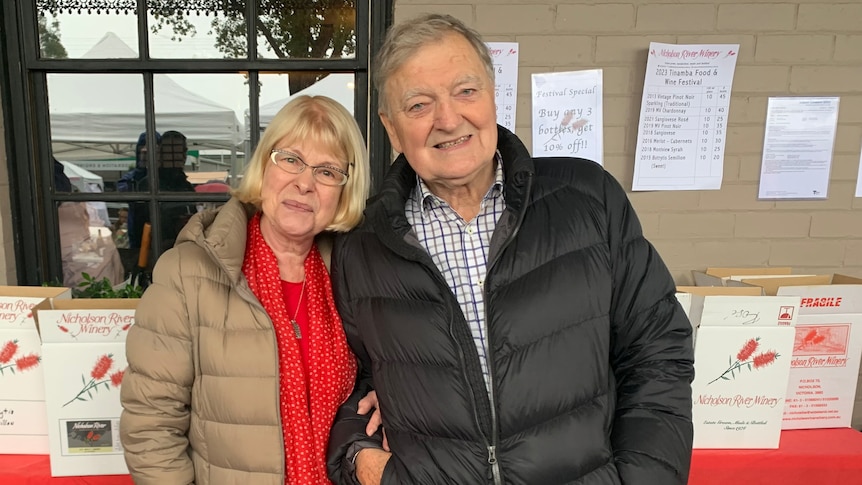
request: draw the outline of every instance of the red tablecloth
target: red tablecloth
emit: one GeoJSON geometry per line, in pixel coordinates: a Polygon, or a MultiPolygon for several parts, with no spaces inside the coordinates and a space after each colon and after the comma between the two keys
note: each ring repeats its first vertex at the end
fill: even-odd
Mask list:
{"type": "Polygon", "coordinates": [[[113,475],[51,478],[49,456],[45,455],[0,455],[0,485],[42,485],[46,484],[55,485],[134,485],[131,477],[127,475],[113,475]]]}
{"type": "Polygon", "coordinates": [[[790,430],[782,432],[779,450],[693,450],[689,485],[814,485],[825,484],[848,485],[862,485],[862,432],[847,428],[840,429],[790,430]]]}
{"type": "MultiPolygon", "coordinates": [[[[799,430],[782,432],[780,448],[776,450],[694,450],[689,485],[806,485],[823,484],[862,485],[862,433],[851,429],[824,429],[820,430],[799,430]]],[[[45,455],[0,455],[0,485],[132,485],[132,479],[126,475],[50,478],[49,458],[45,455]]]]}

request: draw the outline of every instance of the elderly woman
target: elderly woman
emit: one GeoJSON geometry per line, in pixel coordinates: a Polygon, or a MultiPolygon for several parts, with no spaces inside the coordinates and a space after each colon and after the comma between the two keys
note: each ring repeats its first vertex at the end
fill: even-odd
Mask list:
{"type": "Polygon", "coordinates": [[[302,485],[326,483],[325,452],[336,409],[349,395],[355,382],[356,362],[348,347],[333,300],[328,271],[329,247],[327,233],[348,231],[360,222],[369,186],[369,168],[364,142],[354,118],[341,106],[330,98],[301,96],[287,104],[270,123],[252,157],[240,187],[223,207],[196,215],[179,235],[175,247],[164,254],[155,266],[153,282],[140,303],[127,340],[128,370],[122,386],[121,436],[129,469],[136,484],[280,484],[302,485]]]}

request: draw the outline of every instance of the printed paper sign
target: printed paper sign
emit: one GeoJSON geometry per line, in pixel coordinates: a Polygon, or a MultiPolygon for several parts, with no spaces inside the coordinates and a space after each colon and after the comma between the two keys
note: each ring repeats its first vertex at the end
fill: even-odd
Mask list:
{"type": "Polygon", "coordinates": [[[497,123],[510,131],[515,132],[517,97],[517,90],[519,46],[517,42],[488,42],[487,44],[495,72],[495,98],[497,113],[497,123]]]}
{"type": "Polygon", "coordinates": [[[734,73],[739,45],[674,45],[650,42],[637,139],[633,190],[716,190],[721,188],[727,121],[734,73]]]}
{"type": "Polygon", "coordinates": [[[532,74],[532,124],[533,156],[539,157],[552,156],[585,158],[603,165],[603,112],[602,108],[603,92],[601,70],[588,70],[584,71],[532,74]]]}
{"type": "Polygon", "coordinates": [[[760,199],[826,199],[827,195],[833,148],[837,128],[839,97],[825,97],[813,98],[799,97],[795,98],[769,98],[763,150],[759,195],[760,199]]]}

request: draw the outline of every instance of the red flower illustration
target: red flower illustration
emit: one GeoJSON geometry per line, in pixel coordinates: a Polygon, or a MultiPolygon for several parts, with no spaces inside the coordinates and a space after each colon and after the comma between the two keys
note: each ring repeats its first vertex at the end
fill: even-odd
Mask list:
{"type": "Polygon", "coordinates": [[[741,372],[744,367],[747,367],[749,371],[760,369],[774,362],[780,355],[775,351],[771,350],[766,352],[762,352],[752,358],[752,356],[759,346],[760,337],[747,340],[736,355],[737,359],[734,363],[732,357],[728,357],[729,366],[723,373],[708,383],[709,385],[719,380],[729,380],[736,377],[736,372],[741,372]],[[730,373],[730,377],[726,376],[730,373]]]}
{"type": "Polygon", "coordinates": [[[93,398],[92,391],[98,392],[101,386],[110,391],[111,385],[118,388],[121,383],[124,372],[123,370],[115,372],[106,378],[114,363],[113,358],[113,354],[105,354],[98,358],[90,374],[91,378],[88,383],[84,375],[82,375],[82,382],[84,386],[78,394],[63,405],[64,407],[77,400],[82,401],[86,401],[93,398]],[[86,399],[83,394],[86,394],[86,399]]]}
{"type": "Polygon", "coordinates": [[[777,352],[773,351],[763,353],[759,354],[753,358],[753,365],[755,369],[758,369],[766,366],[772,363],[776,360],[779,355],[777,352]]]}
{"type": "Polygon", "coordinates": [[[107,373],[110,369],[113,363],[112,354],[107,354],[100,357],[97,361],[91,373],[91,377],[97,380],[103,378],[107,373]]]}
{"type": "Polygon", "coordinates": [[[0,351],[0,364],[4,364],[9,362],[14,356],[18,349],[17,340],[13,340],[7,342],[0,351]]]}
{"type": "Polygon", "coordinates": [[[20,371],[27,370],[36,367],[40,363],[41,357],[35,354],[31,354],[18,358],[15,363],[16,368],[20,371]]]}
{"type": "Polygon", "coordinates": [[[756,351],[759,344],[759,338],[755,338],[747,341],[737,355],[737,361],[745,361],[756,351]]]}
{"type": "Polygon", "coordinates": [[[118,387],[121,385],[124,375],[125,370],[121,370],[113,373],[110,377],[111,383],[114,387],[118,387]]]}

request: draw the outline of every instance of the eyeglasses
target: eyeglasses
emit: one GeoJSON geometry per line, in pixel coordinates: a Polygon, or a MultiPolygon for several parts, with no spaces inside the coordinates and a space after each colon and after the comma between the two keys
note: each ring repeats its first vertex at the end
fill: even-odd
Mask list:
{"type": "Polygon", "coordinates": [[[326,165],[313,166],[308,164],[298,155],[289,151],[277,149],[272,149],[270,158],[275,165],[287,173],[296,174],[302,173],[307,167],[312,169],[313,179],[318,183],[331,186],[342,186],[347,183],[349,176],[348,172],[339,168],[326,165]]]}

